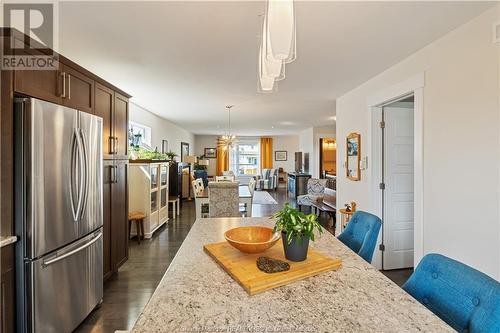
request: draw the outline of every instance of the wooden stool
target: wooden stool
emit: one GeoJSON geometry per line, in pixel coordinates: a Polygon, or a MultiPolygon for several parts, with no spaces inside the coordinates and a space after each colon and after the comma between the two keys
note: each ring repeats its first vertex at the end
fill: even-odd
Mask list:
{"type": "Polygon", "coordinates": [[[133,220],[134,222],[135,220],[138,243],[140,244],[141,237],[144,238],[144,218],[146,217],[144,213],[136,211],[137,212],[131,212],[128,214],[129,226],[128,236],[130,240],[131,227],[133,220]]]}
{"type": "Polygon", "coordinates": [[[174,196],[169,196],[168,203],[168,204],[172,203],[172,208],[173,214],[172,218],[176,219],[175,218],[180,215],[180,201],[178,197],[174,196]],[[177,215],[176,212],[176,207],[177,209],[177,215]],[[176,206],[177,204],[177,208],[176,206]]]}

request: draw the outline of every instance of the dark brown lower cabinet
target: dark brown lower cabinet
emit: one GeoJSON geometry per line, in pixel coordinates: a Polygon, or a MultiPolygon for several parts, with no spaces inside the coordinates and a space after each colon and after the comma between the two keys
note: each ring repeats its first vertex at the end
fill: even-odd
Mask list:
{"type": "Polygon", "coordinates": [[[111,187],[111,196],[112,200],[111,211],[112,215],[111,222],[111,237],[112,265],[116,271],[128,258],[128,160],[114,160],[115,175],[114,182],[111,187]]]}
{"type": "Polygon", "coordinates": [[[15,318],[15,292],[14,259],[14,245],[8,245],[1,249],[1,265],[0,288],[0,333],[9,333],[14,332],[15,318]]]}
{"type": "Polygon", "coordinates": [[[128,160],[104,160],[103,201],[103,225],[104,277],[106,281],[113,273],[117,272],[118,268],[128,259],[128,171],[128,160]]]}
{"type": "Polygon", "coordinates": [[[112,200],[111,195],[112,177],[114,162],[113,160],[104,160],[103,163],[104,168],[103,173],[103,268],[104,280],[107,280],[113,273],[113,269],[111,261],[111,206],[112,200]]]}

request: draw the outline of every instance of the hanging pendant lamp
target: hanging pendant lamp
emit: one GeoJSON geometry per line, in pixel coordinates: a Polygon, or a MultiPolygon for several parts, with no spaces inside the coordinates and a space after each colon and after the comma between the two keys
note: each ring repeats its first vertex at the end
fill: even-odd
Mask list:
{"type": "Polygon", "coordinates": [[[227,105],[226,108],[228,111],[228,130],[226,134],[221,136],[218,141],[218,146],[225,150],[232,148],[237,142],[237,139],[235,135],[231,133],[231,108],[235,106],[233,105],[227,105]]]}
{"type": "Polygon", "coordinates": [[[267,28],[267,20],[265,16],[264,19],[262,31],[262,41],[259,54],[261,58],[262,63],[260,75],[265,76],[273,77],[276,82],[285,78],[285,64],[280,60],[274,59],[272,56],[272,51],[270,51],[271,46],[269,38],[269,34],[267,28]]]}
{"type": "Polygon", "coordinates": [[[293,0],[268,0],[266,14],[267,30],[270,45],[267,49],[266,57],[270,60],[279,60],[285,63],[290,63],[296,59],[296,36],[295,15],[294,4],[293,0]]]}

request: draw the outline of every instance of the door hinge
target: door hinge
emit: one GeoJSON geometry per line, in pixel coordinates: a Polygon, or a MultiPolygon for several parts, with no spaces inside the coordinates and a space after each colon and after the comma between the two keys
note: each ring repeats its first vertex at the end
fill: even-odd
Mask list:
{"type": "Polygon", "coordinates": [[[385,245],[384,244],[380,244],[379,246],[379,250],[381,251],[385,251],[385,245]]]}
{"type": "Polygon", "coordinates": [[[380,183],[379,186],[380,191],[381,190],[385,190],[385,183],[380,183]]]}
{"type": "Polygon", "coordinates": [[[380,128],[383,129],[385,128],[385,121],[381,121],[380,124],[380,128]]]}

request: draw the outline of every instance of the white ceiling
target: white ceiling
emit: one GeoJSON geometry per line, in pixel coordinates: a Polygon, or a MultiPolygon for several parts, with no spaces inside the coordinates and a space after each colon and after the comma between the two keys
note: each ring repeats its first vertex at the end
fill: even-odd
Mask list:
{"type": "Polygon", "coordinates": [[[257,59],[262,15],[266,2],[206,2],[61,2],[59,7],[60,27],[60,49],[63,54],[133,95],[136,103],[196,134],[221,134],[227,123],[226,104],[233,104],[233,127],[237,135],[273,135],[294,133],[306,127],[334,124],[335,99],[348,91],[492,6],[492,2],[296,2],[297,38],[297,60],[286,67],[286,80],[279,82],[279,91],[271,94],[257,93],[257,59]]]}

